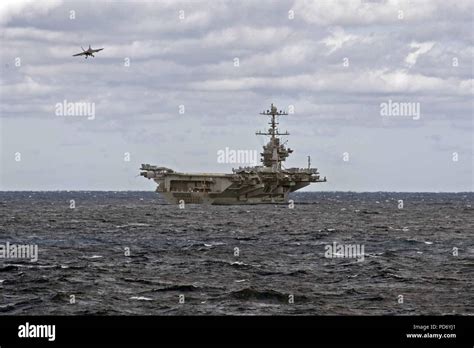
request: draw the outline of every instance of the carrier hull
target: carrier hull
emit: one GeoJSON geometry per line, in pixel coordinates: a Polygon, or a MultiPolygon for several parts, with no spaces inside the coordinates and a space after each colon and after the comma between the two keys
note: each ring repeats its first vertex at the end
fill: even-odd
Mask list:
{"type": "Polygon", "coordinates": [[[166,173],[154,171],[148,171],[145,175],[152,177],[158,186],[156,190],[171,204],[178,204],[182,203],[193,204],[232,205],[284,203],[288,201],[288,194],[319,180],[319,176],[312,173],[300,172],[295,173],[283,172],[267,172],[256,169],[252,171],[247,171],[236,174],[206,174],[166,173]]]}

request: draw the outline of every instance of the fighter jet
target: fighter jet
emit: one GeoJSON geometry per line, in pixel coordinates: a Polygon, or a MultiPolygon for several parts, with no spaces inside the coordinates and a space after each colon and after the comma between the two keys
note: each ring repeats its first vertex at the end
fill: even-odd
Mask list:
{"type": "Polygon", "coordinates": [[[79,56],[84,55],[86,59],[90,56],[95,57],[94,54],[95,53],[100,51],[104,49],[103,48],[97,49],[92,49],[90,45],[89,46],[88,50],[84,50],[82,46],[81,47],[83,51],[83,52],[76,54],[72,55],[75,56],[79,56]]]}

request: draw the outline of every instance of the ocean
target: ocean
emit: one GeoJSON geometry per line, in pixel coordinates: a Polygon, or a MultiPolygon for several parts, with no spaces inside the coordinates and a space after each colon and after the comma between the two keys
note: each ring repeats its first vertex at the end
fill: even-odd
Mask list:
{"type": "Polygon", "coordinates": [[[0,314],[5,315],[331,315],[474,315],[474,244],[473,193],[388,193],[306,192],[293,194],[294,206],[284,205],[221,206],[187,205],[182,209],[175,205],[169,205],[155,192],[0,192],[0,314]],[[33,260],[34,246],[37,251],[37,260],[33,260]]]}

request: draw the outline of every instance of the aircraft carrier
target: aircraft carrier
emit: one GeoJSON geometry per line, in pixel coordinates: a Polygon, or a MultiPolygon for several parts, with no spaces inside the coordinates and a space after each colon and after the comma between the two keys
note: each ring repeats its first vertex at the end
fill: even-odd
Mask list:
{"type": "Polygon", "coordinates": [[[289,114],[271,104],[271,108],[259,114],[270,117],[270,128],[265,132],[259,132],[255,134],[269,137],[268,143],[264,146],[261,155],[262,166],[241,167],[228,174],[198,173],[186,173],[176,172],[169,168],[146,164],[142,164],[140,175],[153,180],[158,184],[156,191],[162,194],[169,203],[174,204],[184,203],[226,205],[284,203],[288,201],[288,194],[316,182],[326,182],[326,177],[320,178],[317,168],[311,168],[310,158],[308,155],[308,166],[304,168],[284,168],[283,163],[293,150],[285,147],[281,140],[280,136],[288,136],[288,132],[280,133],[278,129],[278,117],[289,114]]]}

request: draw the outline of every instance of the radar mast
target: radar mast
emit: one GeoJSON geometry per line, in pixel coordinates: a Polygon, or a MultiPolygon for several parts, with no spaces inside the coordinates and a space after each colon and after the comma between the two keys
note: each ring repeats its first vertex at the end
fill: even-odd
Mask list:
{"type": "Polygon", "coordinates": [[[272,168],[273,171],[277,171],[281,170],[281,165],[293,150],[285,148],[284,144],[280,144],[280,138],[277,136],[288,135],[290,134],[286,131],[281,134],[278,129],[278,116],[289,115],[285,111],[279,110],[272,103],[270,109],[260,113],[260,115],[271,116],[270,122],[268,123],[270,127],[267,132],[258,131],[255,135],[271,136],[270,140],[263,148],[261,161],[265,167],[272,168]]]}

